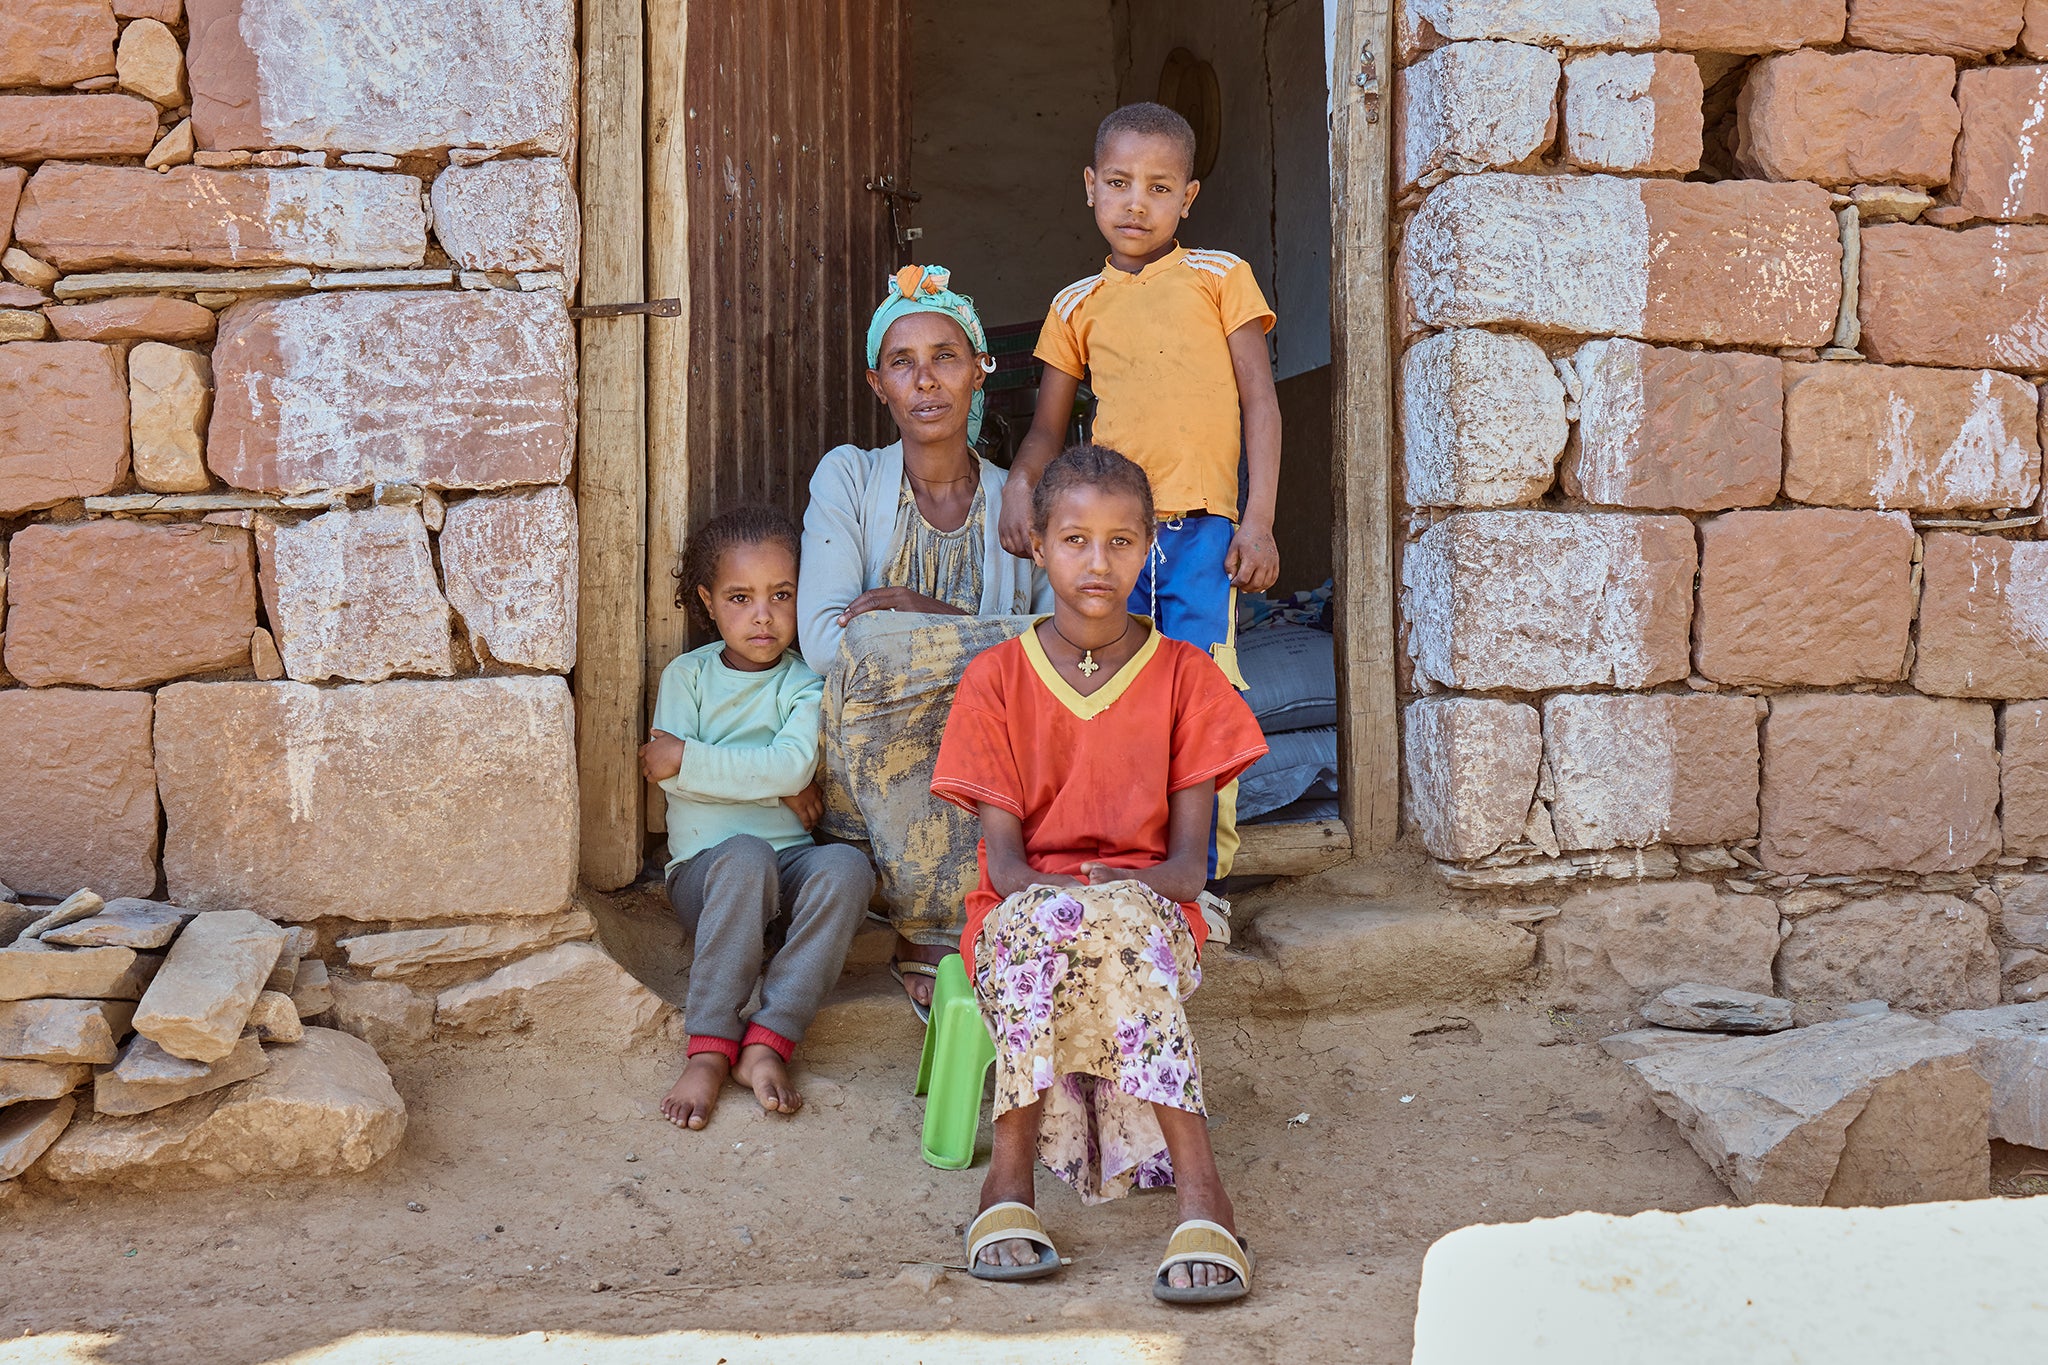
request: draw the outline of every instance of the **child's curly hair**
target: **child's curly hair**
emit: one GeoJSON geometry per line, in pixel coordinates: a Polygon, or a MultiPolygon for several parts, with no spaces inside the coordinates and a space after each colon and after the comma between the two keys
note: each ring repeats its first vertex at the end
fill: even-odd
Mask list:
{"type": "Polygon", "coordinates": [[[801,533],[792,519],[781,509],[761,504],[747,504],[727,510],[711,518],[688,537],[672,577],[677,580],[675,606],[688,609],[694,623],[709,629],[713,623],[695,589],[712,589],[720,560],[729,549],[768,542],[785,546],[794,560],[800,559],[801,533]]]}
{"type": "Polygon", "coordinates": [[[1156,514],[1148,477],[1141,467],[1113,448],[1090,443],[1070,447],[1046,465],[1032,494],[1032,528],[1043,535],[1056,499],[1069,489],[1086,486],[1131,496],[1141,504],[1145,524],[1151,527],[1156,514]]]}

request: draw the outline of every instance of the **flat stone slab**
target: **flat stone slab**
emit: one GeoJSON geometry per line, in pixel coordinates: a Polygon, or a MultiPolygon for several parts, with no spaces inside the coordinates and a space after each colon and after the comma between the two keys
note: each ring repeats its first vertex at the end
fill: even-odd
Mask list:
{"type": "Polygon", "coordinates": [[[118,1041],[128,1033],[135,1007],[130,1001],[31,1000],[0,1003],[0,1059],[69,1063],[108,1064],[116,1060],[118,1041]]]}
{"type": "Polygon", "coordinates": [[[140,950],[161,948],[170,943],[180,929],[195,913],[170,904],[137,898],[117,898],[106,903],[105,909],[90,918],[41,934],[41,942],[72,947],[117,946],[140,950]]]}
{"type": "Polygon", "coordinates": [[[308,958],[302,961],[290,995],[301,1020],[324,1014],[333,1007],[334,999],[329,971],[324,961],[317,958],[308,958]]]}
{"type": "Polygon", "coordinates": [[[588,913],[579,909],[559,918],[543,920],[525,919],[373,934],[340,940],[338,945],[348,954],[348,967],[378,979],[402,978],[441,965],[526,954],[572,940],[589,938],[595,934],[595,925],[588,913]]]}
{"type": "Polygon", "coordinates": [[[1644,1006],[1643,1017],[1652,1023],[1675,1029],[1740,1034],[1774,1033],[1793,1027],[1793,1005],[1786,999],[1745,991],[1690,982],[1670,987],[1644,1006]]]}
{"type": "Polygon", "coordinates": [[[1648,1084],[1657,1107],[1676,1121],[1687,1140],[1738,1198],[1746,1203],[1858,1205],[1985,1197],[1989,1190],[1988,1127],[1991,1089],[1971,1064],[1972,1039],[1902,1013],[1841,1019],[1793,1031],[1662,1052],[1626,1063],[1648,1084]]]}
{"type": "Polygon", "coordinates": [[[0,1108],[32,1100],[53,1099],[69,1093],[92,1078],[92,1068],[82,1064],[56,1064],[27,1061],[0,1061],[0,1108]]]}
{"type": "Polygon", "coordinates": [[[1939,1023],[1973,1040],[1973,1061],[1992,1089],[1989,1136],[1994,1139],[2037,1148],[2048,1148],[2048,1000],[1977,1010],[1952,1012],[1941,1016],[1939,1023]]]}
{"type": "Polygon", "coordinates": [[[173,944],[156,978],[141,1000],[134,1019],[136,1030],[174,1055],[203,1063],[222,1060],[234,1049],[260,992],[286,942],[286,931],[265,918],[243,909],[200,913],[173,944]]]}
{"type": "Polygon", "coordinates": [[[0,1002],[47,998],[139,1000],[163,961],[156,954],[138,954],[131,948],[111,946],[69,949],[41,946],[41,941],[33,940],[0,950],[0,1002]]]}
{"type": "Polygon", "coordinates": [[[1732,1035],[1710,1033],[1663,1027],[1650,1027],[1612,1034],[1600,1039],[1598,1045],[1606,1055],[1625,1061],[1655,1055],[1669,1049],[1726,1040],[1732,1035]]]}
{"type": "Polygon", "coordinates": [[[79,922],[103,911],[105,903],[97,893],[89,889],[80,889],[65,897],[58,905],[36,918],[19,932],[21,940],[39,940],[43,934],[79,922]]]}
{"type": "Polygon", "coordinates": [[[26,1171],[64,1132],[76,1109],[76,1099],[67,1095],[60,1098],[28,1102],[0,1112],[0,1181],[11,1180],[26,1171]]]}
{"type": "Polygon", "coordinates": [[[565,1036],[626,1045],[661,1038],[680,1026],[681,1014],[634,978],[593,943],[565,943],[509,965],[482,980],[442,991],[435,1005],[435,1023],[445,1028],[486,1035],[536,1028],[551,1037],[565,1036]]]}
{"type": "Polygon", "coordinates": [[[117,1182],[130,1189],[181,1188],[259,1179],[333,1175],[364,1170],[388,1154],[403,1137],[406,1110],[375,1050],[359,1040],[330,1030],[311,1027],[302,1043],[270,1052],[270,1069],[253,1079],[138,1116],[95,1115],[69,1129],[45,1156],[39,1174],[61,1183],[117,1182]]]}
{"type": "Polygon", "coordinates": [[[174,1056],[146,1037],[138,1036],[128,1041],[114,1067],[100,1070],[94,1078],[93,1107],[97,1113],[119,1116],[143,1113],[256,1076],[267,1069],[270,1061],[256,1033],[243,1033],[227,1056],[214,1063],[201,1063],[174,1056]]]}

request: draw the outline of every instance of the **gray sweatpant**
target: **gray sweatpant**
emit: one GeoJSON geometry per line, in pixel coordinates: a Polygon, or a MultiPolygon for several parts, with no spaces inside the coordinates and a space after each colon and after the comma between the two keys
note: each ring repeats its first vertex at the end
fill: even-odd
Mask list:
{"type": "Polygon", "coordinates": [[[745,1032],[741,1014],[760,978],[763,1004],[750,1021],[794,1042],[800,1040],[823,1000],[840,975],[847,951],[873,894],[874,873],[865,855],[847,845],[805,845],[778,851],[757,836],[736,835],[673,868],[666,879],[668,899],[696,944],[686,1003],[686,1022],[690,1035],[740,1040],[745,1032]],[[783,944],[769,956],[768,939],[772,929],[782,930],[783,944]]]}

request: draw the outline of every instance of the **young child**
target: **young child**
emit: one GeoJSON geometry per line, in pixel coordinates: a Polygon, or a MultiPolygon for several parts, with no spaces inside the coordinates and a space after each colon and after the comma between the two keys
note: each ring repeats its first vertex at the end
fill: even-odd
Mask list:
{"type": "Polygon", "coordinates": [[[994,1151],[978,1215],[964,1237],[970,1273],[984,1279],[1032,1279],[1058,1269],[1058,1256],[1033,1208],[1033,1152],[1092,1204],[1138,1189],[1176,1185],[1181,1218],[1152,1284],[1155,1296],[1171,1302],[1216,1302],[1248,1293],[1252,1268],[1210,1147],[1196,1049],[1181,1002],[1199,983],[1198,951],[1208,931],[1193,903],[1203,888],[1212,793],[1267,751],[1251,711],[1204,652],[1156,631],[1126,607],[1154,542],[1155,516],[1145,472],[1118,453],[1089,444],[1069,450],[1045,468],[1034,493],[1032,556],[1047,572],[1056,600],[1053,615],[970,663],[957,692],[931,783],[935,794],[978,813],[982,828],[980,885],[969,897],[961,951],[997,1049],[994,1151]]]}
{"type": "MultiPolygon", "coordinates": [[[[1197,137],[1185,119],[1163,106],[1144,102],[1119,108],[1102,121],[1084,178],[1087,200],[1111,252],[1103,270],[1060,291],[1048,312],[1034,355],[1045,363],[1032,429],[1018,450],[1004,496],[999,532],[1003,547],[1019,557],[1029,550],[1034,484],[1062,443],[1080,380],[1086,376],[1098,400],[1093,439],[1128,454],[1149,476],[1160,522],[1155,549],[1133,590],[1131,610],[1151,616],[1162,633],[1207,651],[1235,686],[1245,686],[1235,659],[1235,591],[1261,591],[1277,581],[1280,563],[1273,533],[1282,426],[1265,336],[1276,320],[1245,261],[1225,251],[1182,249],[1174,236],[1201,188],[1193,173],[1197,137]],[[1242,450],[1250,483],[1240,520],[1237,472],[1242,450]]],[[[1235,848],[1234,789],[1226,789],[1217,811],[1208,875],[1225,877],[1235,848]]]]}
{"type": "Polygon", "coordinates": [[[721,640],[677,657],[662,672],[650,741],[640,749],[643,774],[666,793],[669,852],[667,898],[696,942],[685,1013],[690,1030],[687,1066],[661,1105],[665,1117],[682,1128],[704,1128],[728,1076],[751,1088],[764,1111],[794,1114],[803,1102],[790,1083],[786,1064],[841,968],[872,894],[875,877],[865,857],[849,845],[815,845],[809,832],[822,810],[813,779],[818,759],[822,680],[793,651],[800,534],[784,513],[746,506],[716,516],[688,540],[678,574],[677,605],[687,602],[716,628],[721,640]],[[762,1006],[743,1026],[740,1015],[761,978],[762,1006]],[[769,956],[770,931],[782,931],[782,945],[769,956]]]}

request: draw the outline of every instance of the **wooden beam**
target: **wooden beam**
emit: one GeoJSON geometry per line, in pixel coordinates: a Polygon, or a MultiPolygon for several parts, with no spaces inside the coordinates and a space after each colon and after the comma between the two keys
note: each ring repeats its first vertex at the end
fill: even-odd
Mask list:
{"type": "Polygon", "coordinates": [[[1394,667],[1395,648],[1389,256],[1389,155],[1394,75],[1389,0],[1340,0],[1334,44],[1332,100],[1334,450],[1333,475],[1339,695],[1346,700],[1339,718],[1342,810],[1356,853],[1367,856],[1389,848],[1399,836],[1399,730],[1394,667]]]}
{"type": "Polygon", "coordinates": [[[1273,877],[1310,875],[1345,862],[1352,854],[1351,836],[1341,820],[1308,821],[1238,826],[1239,846],[1231,867],[1232,876],[1264,876],[1273,877]]]}
{"type": "MultiPolygon", "coordinates": [[[[626,316],[582,321],[578,481],[580,562],[578,661],[575,672],[581,808],[581,873],[586,882],[606,890],[626,885],[636,877],[642,861],[642,789],[635,750],[643,737],[643,705],[646,485],[644,316],[626,316]]],[[[583,99],[581,175],[583,241],[582,302],[592,304],[642,301],[645,297],[642,164],[643,0],[583,0],[583,99]]]]}

